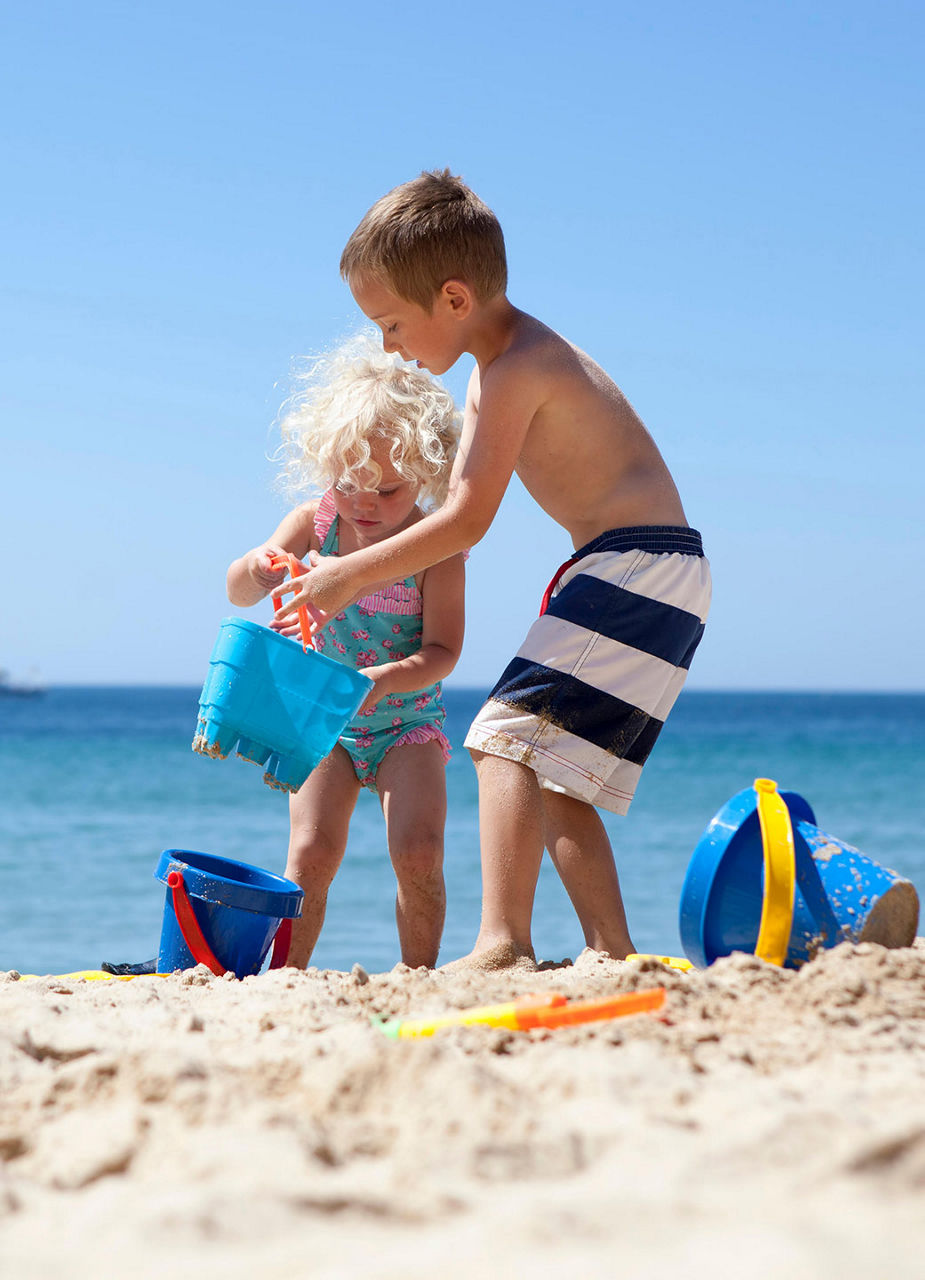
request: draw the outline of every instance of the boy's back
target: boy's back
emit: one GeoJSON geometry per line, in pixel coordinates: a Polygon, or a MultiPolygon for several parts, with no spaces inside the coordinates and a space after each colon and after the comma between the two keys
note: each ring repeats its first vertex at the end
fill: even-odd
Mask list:
{"type": "Polygon", "coordinates": [[[533,317],[510,307],[508,344],[481,372],[477,365],[469,383],[462,446],[471,449],[475,439],[487,432],[517,430],[517,423],[527,423],[514,469],[528,491],[548,515],[568,531],[576,548],[611,528],[645,525],[684,527],[687,523],[678,492],[654,441],[618,387],[590,357],[533,317]]]}

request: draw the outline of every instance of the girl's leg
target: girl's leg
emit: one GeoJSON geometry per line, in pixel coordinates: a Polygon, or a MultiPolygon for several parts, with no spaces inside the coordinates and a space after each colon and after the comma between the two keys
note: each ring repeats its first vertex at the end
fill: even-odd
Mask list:
{"type": "Polygon", "coordinates": [[[482,876],[482,916],[479,934],[470,960],[477,963],[481,957],[489,967],[510,965],[522,956],[534,957],[531,935],[531,923],[536,886],[544,847],[543,803],[535,773],[523,764],[472,750],[479,782],[479,817],[482,876]]]}
{"type": "Polygon", "coordinates": [[[290,844],[285,874],[302,888],[304,894],[301,918],[295,919],[287,964],[304,970],[316,943],[324,920],[328,890],[342,859],[346,846],[350,819],[357,799],[359,784],[349,757],[343,747],[336,745],[330,755],[317,766],[298,792],[290,800],[290,844]]]}
{"type": "Polygon", "coordinates": [[[446,899],[443,872],[444,834],[446,811],[445,765],[441,749],[436,740],[424,743],[407,743],[388,750],[379,767],[376,783],[385,819],[389,852],[397,881],[396,915],[402,960],[411,967],[435,966],[444,924],[446,899]]]}
{"type": "Polygon", "coordinates": [[[570,796],[544,789],[541,793],[545,815],[545,843],[579,918],[587,945],[595,950],[609,952],[615,959],[622,959],[636,950],[630,938],[611,844],[599,814],[591,805],[570,796]]]}

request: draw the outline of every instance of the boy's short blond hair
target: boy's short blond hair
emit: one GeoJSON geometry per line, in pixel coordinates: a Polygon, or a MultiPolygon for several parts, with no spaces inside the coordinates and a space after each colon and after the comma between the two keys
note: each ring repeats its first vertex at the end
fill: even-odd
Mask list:
{"type": "Polygon", "coordinates": [[[448,279],[459,279],[471,287],[481,302],[507,291],[507,268],[503,233],[495,214],[456,176],[446,170],[427,172],[393,189],[374,204],[351,235],[341,257],[340,270],[345,280],[366,278],[379,281],[399,296],[430,311],[436,295],[448,279]]]}

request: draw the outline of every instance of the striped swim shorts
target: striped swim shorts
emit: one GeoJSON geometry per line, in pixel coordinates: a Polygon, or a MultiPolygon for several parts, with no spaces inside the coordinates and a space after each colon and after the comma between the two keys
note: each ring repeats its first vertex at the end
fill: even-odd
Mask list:
{"type": "Polygon", "coordinates": [[[465,740],[466,747],[526,764],[537,773],[541,786],[623,815],[628,811],[643,765],[681,688],[704,629],[711,596],[711,574],[699,533],[686,527],[642,526],[607,531],[576,552],[553,579],[544,601],[545,608],[474,721],[465,740]]]}

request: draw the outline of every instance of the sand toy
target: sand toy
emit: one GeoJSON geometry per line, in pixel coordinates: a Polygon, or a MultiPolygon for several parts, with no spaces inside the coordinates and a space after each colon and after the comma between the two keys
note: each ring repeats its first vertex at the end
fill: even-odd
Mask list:
{"type": "Polygon", "coordinates": [[[159,974],[204,964],[218,976],[230,971],[240,978],[259,973],[273,943],[270,969],[282,966],[287,958],[293,919],[301,914],[303,891],[294,882],[246,863],[199,852],[173,849],[162,852],[153,876],[167,887],[157,966],[159,974]]]}
{"type": "Polygon", "coordinates": [[[667,967],[682,973],[691,972],[694,968],[691,962],[685,958],[651,953],[632,953],[625,957],[625,961],[640,960],[653,960],[667,967]]]}
{"type": "MultiPolygon", "coordinates": [[[[193,750],[213,758],[224,759],[232,752],[265,768],[264,781],[273,788],[297,792],[313,769],[329,753],[373,686],[366,675],[311,648],[312,622],[304,606],[298,612],[302,641],[298,641],[243,618],[226,618],[221,623],[200,698],[193,750]]],[[[307,570],[295,557],[286,557],[292,576],[307,570]]],[[[285,586],[273,595],[274,608],[278,609],[285,586]]]]}
{"type": "Polygon", "coordinates": [[[565,996],[558,993],[529,996],[509,1003],[471,1008],[427,1019],[396,1019],[374,1023],[392,1039],[427,1037],[446,1026],[483,1025],[512,1030],[552,1029],[657,1010],[665,1003],[665,988],[657,987],[593,1000],[569,1002],[565,996]]]}
{"type": "Polygon", "coordinates": [[[820,830],[808,801],[795,792],[779,792],[774,780],[758,778],[752,787],[737,794],[716,814],[695,849],[681,890],[680,931],[685,954],[695,965],[704,966],[735,951],[750,952],[771,963],[796,969],[820,951],[846,941],[870,941],[889,947],[910,946],[915,938],[919,913],[919,898],[912,883],[834,836],[820,830]]]}
{"type": "Polygon", "coordinates": [[[114,974],[101,970],[84,970],[55,975],[19,974],[19,981],[44,979],[61,982],[68,981],[131,981],[136,975],[124,975],[114,974]]]}

